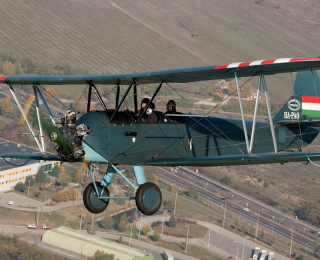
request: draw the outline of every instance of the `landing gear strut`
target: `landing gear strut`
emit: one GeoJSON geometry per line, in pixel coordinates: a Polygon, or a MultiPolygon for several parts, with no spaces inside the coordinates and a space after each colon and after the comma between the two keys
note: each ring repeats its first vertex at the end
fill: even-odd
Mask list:
{"type": "Polygon", "coordinates": [[[143,168],[139,166],[134,166],[134,170],[137,183],[139,187],[138,190],[122,173],[123,171],[118,170],[115,166],[111,165],[108,169],[106,174],[101,182],[95,182],[93,176],[90,166],[89,167],[89,171],[93,182],[87,186],[84,192],[83,197],[84,204],[88,211],[92,213],[100,213],[104,211],[107,207],[110,199],[124,199],[135,200],[137,207],[142,214],[147,215],[152,215],[156,213],[159,209],[161,205],[162,201],[162,195],[160,190],[158,186],[154,183],[146,182],[145,174],[143,168]],[[120,174],[136,191],[136,197],[110,197],[109,192],[107,186],[109,186],[113,179],[116,172],[120,174]]]}

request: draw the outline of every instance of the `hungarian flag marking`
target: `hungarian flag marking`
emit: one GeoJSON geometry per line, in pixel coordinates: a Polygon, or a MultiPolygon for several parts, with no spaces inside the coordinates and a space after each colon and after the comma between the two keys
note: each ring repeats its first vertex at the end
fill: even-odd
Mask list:
{"type": "Polygon", "coordinates": [[[313,117],[320,117],[320,97],[308,96],[302,96],[302,115],[313,117]]]}

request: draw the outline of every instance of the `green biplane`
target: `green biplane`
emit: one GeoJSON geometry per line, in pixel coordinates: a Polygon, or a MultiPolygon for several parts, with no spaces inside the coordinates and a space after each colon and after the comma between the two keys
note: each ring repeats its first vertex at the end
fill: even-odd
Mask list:
{"type": "Polygon", "coordinates": [[[160,190],[156,185],[147,181],[142,165],[161,166],[215,166],[302,162],[307,163],[320,160],[320,152],[301,152],[301,148],[310,144],[318,135],[320,127],[320,97],[316,94],[320,92],[320,79],[315,70],[320,68],[320,58],[312,59],[282,59],[264,60],[198,67],[115,75],[63,76],[0,76],[0,83],[6,83],[25,119],[28,126],[36,141],[41,153],[37,154],[0,154],[1,158],[13,158],[43,160],[56,160],[72,162],[87,162],[92,181],[85,189],[83,198],[86,208],[93,213],[99,213],[106,209],[110,199],[135,199],[139,211],[147,216],[157,212],[161,205],[162,197],[160,190]],[[242,119],[234,119],[177,113],[168,115],[155,110],[157,121],[152,124],[146,124],[143,117],[150,112],[149,107],[165,83],[182,83],[222,79],[235,77],[242,119]],[[83,84],[89,86],[87,108],[87,113],[77,120],[75,111],[67,111],[57,124],[38,86],[43,85],[60,85],[83,84]],[[293,95],[273,119],[271,115],[267,88],[264,76],[289,72],[298,72],[294,86],[293,95]],[[39,125],[40,137],[34,132],[15,94],[15,85],[30,84],[33,88],[39,125]],[[258,86],[253,121],[245,121],[238,77],[258,76],[258,86]],[[108,187],[117,172],[136,190],[136,197],[110,197],[108,187]],[[140,84],[159,83],[155,92],[142,112],[138,112],[137,89],[140,84]],[[113,85],[117,87],[116,105],[114,109],[107,108],[96,88],[96,84],[113,85]],[[256,122],[260,91],[264,91],[269,118],[269,122],[256,122]],[[92,163],[107,163],[109,167],[101,182],[95,181],[92,172],[92,163]],[[117,167],[122,164],[133,166],[138,188],[131,183],[117,167]],[[134,95],[134,111],[120,111],[121,106],[132,88],[134,95]],[[43,131],[47,131],[52,141],[56,143],[56,155],[46,153],[43,131]],[[92,89],[103,107],[103,111],[90,111],[92,89]],[[41,118],[39,110],[39,99],[41,99],[51,119],[50,125],[41,118]],[[124,95],[120,100],[120,88],[124,85],[128,85],[124,95]],[[291,152],[293,148],[297,148],[297,152],[291,152]]]}

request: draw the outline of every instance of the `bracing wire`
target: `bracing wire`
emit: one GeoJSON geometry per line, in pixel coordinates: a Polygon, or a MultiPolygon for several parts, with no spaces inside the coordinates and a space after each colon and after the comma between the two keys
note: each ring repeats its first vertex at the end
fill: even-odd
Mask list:
{"type": "Polygon", "coordinates": [[[79,98],[76,104],[73,108],[74,111],[81,98],[84,94],[89,85],[86,86],[86,87],[79,98]]]}
{"type": "Polygon", "coordinates": [[[44,90],[46,92],[57,101],[67,109],[69,109],[69,108],[55,97],[49,92],[39,84],[37,85],[44,90]]]}

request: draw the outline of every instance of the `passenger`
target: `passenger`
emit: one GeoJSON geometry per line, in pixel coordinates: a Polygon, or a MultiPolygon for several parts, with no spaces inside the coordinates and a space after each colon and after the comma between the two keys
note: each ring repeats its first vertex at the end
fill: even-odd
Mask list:
{"type": "MultiPolygon", "coordinates": [[[[182,114],[178,112],[176,110],[176,104],[174,100],[169,100],[167,103],[167,112],[166,110],[165,114],[182,114]]],[[[184,122],[184,118],[180,116],[168,116],[171,121],[175,124],[179,124],[184,122]]]]}
{"type": "Polygon", "coordinates": [[[167,112],[166,110],[165,114],[175,114],[176,112],[176,104],[174,100],[169,100],[167,103],[167,112]]]}
{"type": "MultiPolygon", "coordinates": [[[[155,105],[153,102],[151,102],[148,109],[146,110],[144,116],[143,114],[142,120],[147,124],[156,124],[158,121],[158,116],[154,113],[155,105]]],[[[141,102],[141,108],[139,112],[139,115],[141,115],[148,104],[150,100],[148,99],[150,98],[144,98],[141,102]]]]}

